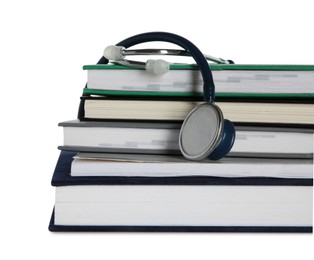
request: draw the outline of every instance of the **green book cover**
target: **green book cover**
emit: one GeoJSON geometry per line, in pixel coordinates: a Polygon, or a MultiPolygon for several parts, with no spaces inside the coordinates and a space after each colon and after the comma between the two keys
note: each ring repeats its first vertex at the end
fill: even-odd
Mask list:
{"type": "MultiPolygon", "coordinates": [[[[216,97],[223,99],[227,98],[246,99],[250,98],[259,99],[297,99],[308,100],[314,98],[314,65],[305,65],[265,64],[209,64],[213,74],[216,88],[216,97]],[[222,75],[222,71],[225,78],[219,78],[216,80],[217,75],[222,75]],[[246,88],[242,89],[244,83],[246,88]]],[[[156,87],[158,84],[158,76],[143,74],[143,69],[139,69],[131,67],[115,64],[98,64],[96,65],[84,65],[83,69],[93,73],[98,72],[112,70],[111,73],[106,72],[105,77],[94,85],[92,81],[98,77],[89,76],[87,87],[83,89],[84,94],[91,95],[122,96],[139,96],[143,97],[147,96],[164,97],[199,97],[203,96],[202,87],[198,86],[198,90],[174,91],[171,89],[178,89],[177,86],[170,86],[168,89],[156,87]],[[133,83],[127,77],[127,73],[133,70],[136,73],[141,73],[133,83]],[[142,84],[144,80],[153,87],[149,86],[145,88],[136,87],[135,84],[142,84]],[[134,84],[130,86],[115,87],[114,84],[134,84]],[[119,71],[121,77],[113,76],[114,71],[119,71]],[[149,83],[150,78],[154,83],[149,83]]],[[[178,64],[171,65],[169,74],[174,75],[178,75],[174,82],[177,83],[179,76],[184,74],[189,71],[198,71],[197,65],[191,64],[178,64]],[[183,71],[178,74],[174,71],[183,71]]],[[[169,85],[173,83],[164,82],[159,84],[169,85]]],[[[186,83],[180,82],[176,85],[182,85],[186,83]]],[[[198,80],[198,85],[200,85],[201,80],[198,80]]],[[[168,81],[171,82],[170,75],[169,77],[168,81]]]]}
{"type": "MultiPolygon", "coordinates": [[[[216,70],[250,70],[283,71],[314,71],[314,65],[282,64],[209,64],[211,70],[215,71],[216,70]]],[[[106,70],[111,69],[134,70],[142,70],[144,69],[126,66],[122,65],[114,64],[96,64],[94,65],[84,65],[82,70],[93,70],[97,69],[101,70],[106,69],[106,70]]],[[[197,65],[193,64],[175,64],[170,66],[170,70],[196,70],[198,69],[197,65]]]]}

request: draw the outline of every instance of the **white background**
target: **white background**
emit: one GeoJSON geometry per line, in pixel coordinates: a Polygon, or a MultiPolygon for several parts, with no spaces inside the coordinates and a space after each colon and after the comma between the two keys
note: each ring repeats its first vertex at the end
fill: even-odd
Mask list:
{"type": "Polygon", "coordinates": [[[186,234],[79,233],[50,233],[47,228],[54,201],[54,188],[49,185],[59,152],[56,147],[62,143],[62,131],[57,126],[58,122],[76,118],[79,99],[86,81],[86,72],[82,70],[82,65],[97,63],[105,46],[116,43],[135,34],[151,31],[169,31],[183,36],[191,40],[205,53],[233,60],[237,63],[289,63],[314,64],[314,12],[314,5],[312,0],[284,1],[269,0],[257,1],[227,1],[223,0],[207,1],[169,1],[91,1],[58,1],[13,0],[0,2],[0,14],[1,118],[1,198],[0,231],[1,241],[0,259],[177,259],[313,259],[313,235],[299,234],[186,234]]]}

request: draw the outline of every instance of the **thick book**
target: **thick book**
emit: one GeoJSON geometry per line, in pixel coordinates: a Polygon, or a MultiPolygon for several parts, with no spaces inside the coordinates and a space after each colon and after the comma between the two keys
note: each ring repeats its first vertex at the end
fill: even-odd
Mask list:
{"type": "MultiPolygon", "coordinates": [[[[80,110],[79,119],[83,120],[104,119],[133,120],[150,120],[183,121],[190,111],[200,103],[200,101],[182,100],[131,99],[117,99],[98,97],[82,97],[82,105],[83,111],[80,110]]],[[[314,102],[304,102],[300,103],[292,102],[256,102],[248,100],[251,102],[215,102],[221,109],[225,118],[237,123],[268,123],[304,125],[314,125],[314,102]]]]}
{"type": "MultiPolygon", "coordinates": [[[[267,98],[271,97],[282,98],[287,98],[314,99],[314,93],[313,83],[314,79],[314,65],[267,65],[219,64],[210,64],[216,88],[216,96],[219,98],[229,97],[238,98],[236,97],[245,98],[251,97],[260,98],[267,98]]],[[[140,96],[169,96],[178,97],[203,96],[203,83],[202,78],[197,66],[191,65],[175,65],[171,67],[169,72],[161,76],[151,75],[144,70],[131,68],[125,66],[109,64],[98,64],[96,65],[87,65],[82,68],[88,72],[87,86],[84,90],[85,94],[129,96],[131,95],[140,96]]]]}
{"type": "Polygon", "coordinates": [[[61,151],[52,180],[52,185],[56,187],[56,197],[54,209],[49,226],[49,231],[107,231],[196,232],[312,232],[312,199],[313,179],[267,178],[250,178],[246,177],[230,178],[204,176],[196,177],[164,177],[160,178],[144,177],[70,177],[70,170],[73,157],[77,153],[61,151]]]}
{"type": "MultiPolygon", "coordinates": [[[[117,121],[85,121],[73,120],[59,123],[63,130],[64,144],[58,147],[62,150],[93,152],[126,153],[167,154],[180,154],[179,145],[179,135],[181,123],[149,122],[117,121]]],[[[229,156],[294,158],[313,158],[313,129],[284,127],[254,126],[240,126],[236,125],[236,136],[234,145],[229,156]]]]}

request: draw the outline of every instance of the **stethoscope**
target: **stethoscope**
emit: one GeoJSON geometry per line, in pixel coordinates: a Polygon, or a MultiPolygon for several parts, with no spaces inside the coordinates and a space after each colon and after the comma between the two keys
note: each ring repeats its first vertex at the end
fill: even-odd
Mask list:
{"type": "Polygon", "coordinates": [[[179,139],[179,145],[181,152],[185,158],[192,160],[201,160],[207,158],[214,160],[220,159],[227,155],[232,148],[235,138],[235,129],[231,121],[224,119],[221,109],[215,103],[215,87],[212,74],[207,60],[218,63],[229,64],[234,62],[207,55],[206,57],[201,52],[192,42],[178,35],[164,32],[151,32],[133,36],[122,41],[114,46],[110,46],[105,49],[103,57],[99,60],[98,64],[107,64],[109,60],[129,66],[135,66],[139,68],[144,68],[153,74],[161,75],[169,70],[169,63],[162,60],[147,61],[146,63],[136,61],[126,60],[125,57],[129,55],[180,55],[193,57],[201,73],[203,80],[203,91],[204,103],[197,106],[190,112],[184,120],[180,130],[179,139]],[[138,44],[153,41],[157,41],[174,43],[185,50],[152,49],[138,50],[128,50],[128,48],[138,44]]]}

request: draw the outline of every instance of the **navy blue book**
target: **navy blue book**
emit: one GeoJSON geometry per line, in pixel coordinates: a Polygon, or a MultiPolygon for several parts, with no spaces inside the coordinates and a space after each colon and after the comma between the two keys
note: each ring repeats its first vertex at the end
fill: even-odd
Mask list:
{"type": "Polygon", "coordinates": [[[61,151],[52,180],[52,185],[56,187],[56,200],[49,227],[50,231],[112,231],[155,232],[312,232],[312,202],[313,179],[256,177],[239,177],[233,178],[205,176],[158,177],[94,176],[74,177],[70,175],[72,161],[77,152],[61,151]]]}

